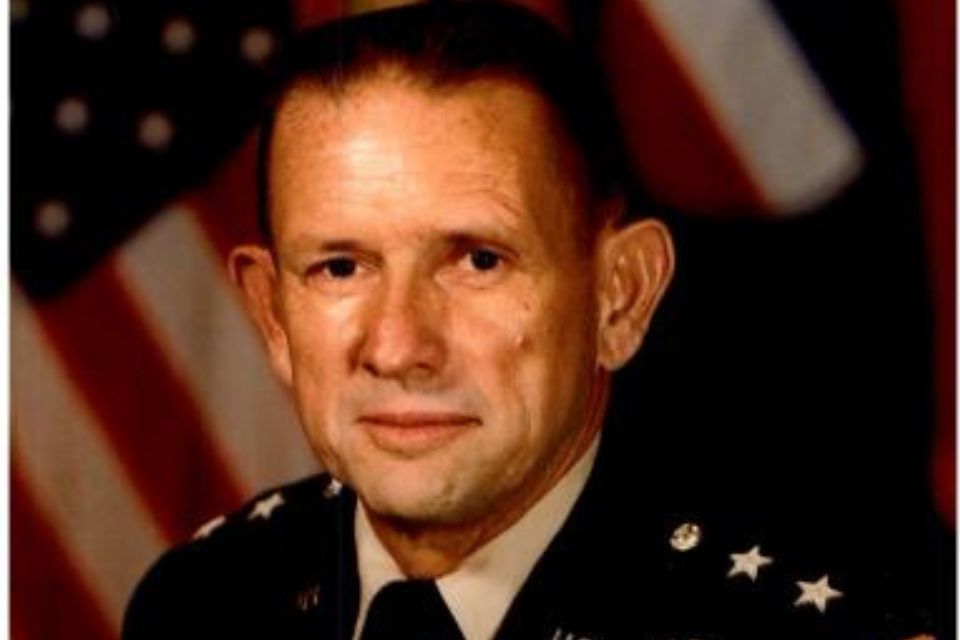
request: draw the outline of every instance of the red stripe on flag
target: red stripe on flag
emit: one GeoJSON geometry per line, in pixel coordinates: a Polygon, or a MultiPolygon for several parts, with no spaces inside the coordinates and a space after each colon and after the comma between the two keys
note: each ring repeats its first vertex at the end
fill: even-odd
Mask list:
{"type": "Polygon", "coordinates": [[[109,264],[103,264],[61,297],[36,305],[40,320],[64,362],[65,369],[84,394],[131,479],[149,505],[165,535],[174,540],[184,538],[202,521],[240,502],[242,495],[221,458],[206,436],[202,420],[188,393],[168,364],[109,264]]]}
{"type": "Polygon", "coordinates": [[[199,220],[217,252],[225,260],[231,249],[238,244],[260,242],[260,236],[257,224],[256,201],[256,170],[257,134],[250,135],[240,150],[232,154],[204,186],[191,193],[185,203],[199,213],[199,220]]]}
{"type": "Polygon", "coordinates": [[[305,29],[339,17],[348,12],[348,0],[296,0],[293,4],[294,22],[297,29],[305,29]]]}
{"type": "Polygon", "coordinates": [[[97,606],[93,597],[85,588],[78,572],[59,543],[57,533],[46,520],[34,503],[14,463],[11,470],[10,502],[11,534],[11,625],[14,637],[23,640],[43,640],[51,638],[83,638],[108,640],[116,635],[105,615],[97,606]]]}
{"type": "Polygon", "coordinates": [[[561,0],[513,0],[513,2],[537,13],[552,23],[559,30],[566,33],[570,33],[570,21],[566,3],[561,0]]]}
{"type": "Polygon", "coordinates": [[[637,0],[617,0],[608,4],[601,27],[600,51],[610,78],[633,163],[644,185],[655,197],[672,206],[687,211],[716,213],[744,209],[768,211],[771,207],[747,172],[737,154],[711,115],[706,101],[666,38],[637,0]]]}
{"type": "Polygon", "coordinates": [[[909,120],[915,143],[924,208],[929,272],[934,299],[935,345],[935,394],[937,430],[933,464],[934,492],[941,514],[951,522],[955,521],[955,494],[956,348],[955,333],[956,323],[955,300],[956,283],[955,158],[955,39],[956,11],[954,3],[937,0],[900,0],[898,6],[901,26],[903,67],[909,120]]]}

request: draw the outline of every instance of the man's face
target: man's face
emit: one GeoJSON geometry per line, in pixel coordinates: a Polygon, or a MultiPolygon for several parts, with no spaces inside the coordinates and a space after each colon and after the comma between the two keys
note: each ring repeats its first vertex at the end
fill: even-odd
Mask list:
{"type": "Polygon", "coordinates": [[[528,88],[503,80],[484,80],[447,90],[422,89],[407,81],[383,77],[364,81],[336,101],[310,88],[300,88],[287,98],[278,116],[271,159],[271,208],[277,263],[274,290],[282,346],[274,351],[275,365],[291,386],[308,436],[325,467],[357,491],[374,513],[420,522],[467,523],[536,499],[585,448],[596,426],[598,388],[595,269],[592,247],[584,247],[583,221],[588,214],[580,176],[565,142],[552,131],[545,102],[528,88]]]}

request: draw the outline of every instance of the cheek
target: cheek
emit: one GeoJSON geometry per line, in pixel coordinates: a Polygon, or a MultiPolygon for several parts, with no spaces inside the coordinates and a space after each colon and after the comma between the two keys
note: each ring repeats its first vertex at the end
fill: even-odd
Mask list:
{"type": "Polygon", "coordinates": [[[293,373],[294,391],[303,421],[312,431],[335,419],[338,399],[345,397],[342,388],[348,381],[347,370],[350,356],[359,328],[356,305],[342,303],[336,304],[325,304],[315,296],[301,295],[287,304],[286,310],[288,337],[293,373]]]}
{"type": "Polygon", "coordinates": [[[562,363],[569,354],[579,352],[590,344],[589,318],[591,313],[588,299],[580,294],[579,287],[558,285],[545,291],[516,298],[510,306],[512,312],[496,314],[509,358],[519,358],[524,361],[539,362],[545,366],[562,363]]]}
{"type": "Polygon", "coordinates": [[[293,377],[293,394],[300,422],[323,468],[340,478],[348,478],[349,474],[344,464],[349,445],[346,431],[337,426],[344,424],[344,407],[347,397],[349,350],[356,324],[353,312],[344,305],[326,305],[306,296],[288,307],[288,335],[293,377]]]}
{"type": "Polygon", "coordinates": [[[513,347],[508,365],[515,373],[514,388],[527,404],[532,439],[553,439],[570,428],[580,415],[583,396],[589,387],[595,355],[594,350],[595,340],[591,320],[593,311],[587,291],[571,283],[558,286],[549,297],[533,301],[522,309],[526,312],[518,316],[510,328],[513,347]]]}
{"type": "Polygon", "coordinates": [[[292,357],[303,365],[319,365],[334,364],[343,359],[343,355],[349,353],[349,346],[355,342],[360,329],[360,304],[358,300],[346,299],[333,301],[299,286],[284,299],[284,313],[287,320],[288,336],[292,357]]]}
{"type": "Polygon", "coordinates": [[[525,291],[520,294],[499,295],[475,299],[461,299],[456,302],[454,313],[450,314],[451,326],[456,334],[456,342],[464,348],[474,362],[494,366],[499,370],[508,372],[517,368],[518,360],[526,360],[542,340],[543,327],[541,320],[544,302],[533,293],[525,291]]]}
{"type": "Polygon", "coordinates": [[[540,318],[543,312],[543,305],[542,301],[531,296],[520,301],[518,305],[518,313],[510,319],[510,323],[507,330],[512,340],[512,347],[518,356],[525,353],[531,353],[535,350],[543,332],[542,322],[540,318]]]}
{"type": "Polygon", "coordinates": [[[561,287],[552,290],[542,287],[535,289],[514,292],[488,304],[460,304],[459,312],[451,315],[461,319],[457,323],[458,343],[464,346],[462,357],[469,374],[481,385],[492,410],[500,414],[500,421],[528,432],[527,437],[533,438],[550,421],[547,415],[553,406],[560,405],[559,394],[569,394],[570,389],[564,380],[573,368],[580,368],[573,355],[584,341],[584,335],[580,329],[582,306],[574,310],[578,317],[570,317],[571,306],[565,304],[561,287]]]}

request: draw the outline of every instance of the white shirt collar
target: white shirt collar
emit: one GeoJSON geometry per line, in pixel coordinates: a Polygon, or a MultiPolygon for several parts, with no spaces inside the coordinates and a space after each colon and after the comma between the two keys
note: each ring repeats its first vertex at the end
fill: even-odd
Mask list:
{"type": "MultiPolygon", "coordinates": [[[[489,640],[494,635],[509,607],[535,564],[564,523],[585,485],[594,464],[599,442],[599,434],[580,458],[552,489],[511,527],[466,558],[455,571],[437,580],[437,586],[466,640],[489,640]]],[[[362,504],[355,514],[355,533],[359,575],[361,588],[359,612],[353,638],[359,638],[371,602],[376,593],[389,582],[406,578],[374,532],[362,504]]]]}

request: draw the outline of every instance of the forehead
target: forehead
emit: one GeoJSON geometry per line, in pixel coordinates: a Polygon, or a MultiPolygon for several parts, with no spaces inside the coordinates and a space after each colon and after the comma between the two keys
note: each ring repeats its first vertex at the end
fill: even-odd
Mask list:
{"type": "Polygon", "coordinates": [[[329,203],[367,201],[432,197],[464,197],[482,192],[519,211],[552,208],[555,216],[564,215],[562,209],[583,209],[584,177],[577,156],[548,104],[534,89],[508,78],[490,77],[450,86],[429,86],[401,74],[383,74],[356,82],[336,94],[305,82],[291,89],[278,111],[270,157],[270,178],[275,227],[283,224],[289,199],[314,196],[329,203]]]}
{"type": "Polygon", "coordinates": [[[312,146],[317,153],[328,149],[339,154],[341,145],[379,138],[382,143],[392,139],[397,147],[404,145],[412,149],[440,138],[458,144],[449,151],[473,151],[478,159],[486,152],[500,152],[508,155],[520,148],[550,162],[560,163],[572,160],[575,154],[552,109],[539,93],[524,83],[507,77],[487,76],[467,82],[435,85],[404,71],[387,69],[371,77],[353,81],[343,89],[332,91],[307,81],[295,85],[278,108],[274,134],[272,163],[283,163],[285,151],[312,146]]]}
{"type": "Polygon", "coordinates": [[[505,73],[484,73],[472,78],[449,80],[433,80],[424,72],[410,70],[395,64],[383,64],[334,88],[323,82],[304,78],[294,83],[284,95],[277,112],[277,120],[295,126],[308,120],[321,121],[341,129],[344,117],[361,112],[411,113],[422,108],[464,113],[469,112],[492,126],[496,126],[504,114],[511,114],[549,124],[551,136],[555,133],[565,144],[566,138],[554,124],[556,119],[547,99],[528,82],[505,73]]]}

